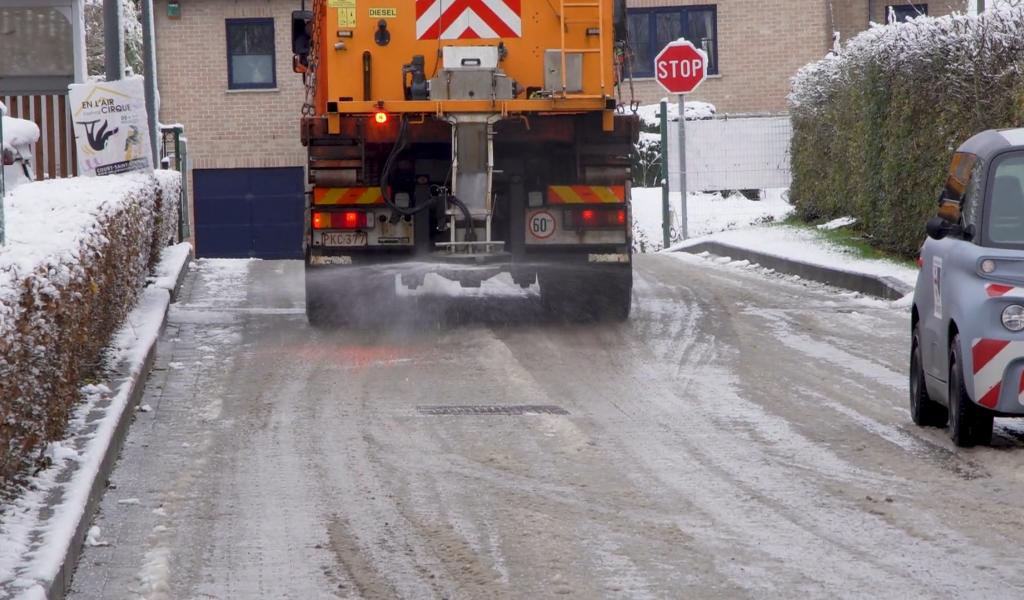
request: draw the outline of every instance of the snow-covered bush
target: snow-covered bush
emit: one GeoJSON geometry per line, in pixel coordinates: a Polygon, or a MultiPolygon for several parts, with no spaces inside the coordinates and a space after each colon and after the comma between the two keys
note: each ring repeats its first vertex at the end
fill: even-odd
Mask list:
{"type": "Polygon", "coordinates": [[[920,17],[898,25],[876,26],[852,39],[839,53],[804,67],[795,77],[789,101],[793,123],[791,197],[798,215],[808,220],[829,219],[848,215],[857,218],[860,227],[883,247],[909,256],[917,251],[951,157],[958,145],[976,132],[990,128],[1020,126],[1024,120],[1024,8],[1006,8],[974,16],[920,17]]]}
{"type": "Polygon", "coordinates": [[[159,260],[161,249],[166,246],[175,243],[178,239],[178,227],[181,214],[180,198],[182,182],[182,176],[180,172],[171,170],[158,170],[154,172],[159,186],[160,192],[157,198],[157,218],[156,227],[151,254],[150,268],[154,267],[159,260]]]}
{"type": "MultiPolygon", "coordinates": [[[[632,175],[634,187],[659,187],[663,178],[661,174],[662,147],[660,133],[660,103],[639,106],[636,113],[640,119],[641,131],[640,136],[635,146],[632,158],[632,175]]],[[[685,117],[687,121],[713,119],[716,113],[715,106],[705,102],[691,101],[686,104],[685,117]]],[[[674,100],[667,103],[667,117],[669,121],[678,121],[678,103],[674,100]]]]}
{"type": "Polygon", "coordinates": [[[661,185],[661,169],[662,147],[660,135],[655,133],[641,132],[638,140],[635,145],[631,170],[633,186],[638,187],[656,187],[661,185]]]}
{"type": "Polygon", "coordinates": [[[167,212],[160,207],[178,204],[176,194],[168,203],[162,194],[177,192],[172,175],[136,173],[98,178],[57,179],[26,184],[13,192],[5,200],[7,245],[0,248],[0,485],[36,460],[44,442],[59,437],[83,379],[97,370],[101,351],[134,304],[151,266],[153,250],[165,244],[167,212]]]}

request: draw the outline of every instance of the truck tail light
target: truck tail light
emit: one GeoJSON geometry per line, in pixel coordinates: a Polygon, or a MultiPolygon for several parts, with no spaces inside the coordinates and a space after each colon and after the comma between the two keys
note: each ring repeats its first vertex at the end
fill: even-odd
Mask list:
{"type": "Polygon", "coordinates": [[[367,228],[368,224],[368,213],[360,211],[344,211],[342,212],[314,212],[312,215],[312,225],[313,229],[345,229],[354,230],[367,228]]]}
{"type": "Polygon", "coordinates": [[[382,125],[386,124],[389,120],[389,114],[383,111],[378,111],[374,113],[374,120],[378,125],[382,125]]]}
{"type": "Polygon", "coordinates": [[[585,208],[587,209],[567,209],[564,214],[563,223],[564,228],[569,230],[592,229],[617,229],[626,226],[626,211],[622,209],[585,208]]]}

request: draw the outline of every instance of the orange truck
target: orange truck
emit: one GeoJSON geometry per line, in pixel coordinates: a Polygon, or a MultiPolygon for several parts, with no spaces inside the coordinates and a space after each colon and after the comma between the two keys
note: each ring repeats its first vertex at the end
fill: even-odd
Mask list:
{"type": "Polygon", "coordinates": [[[472,287],[504,271],[523,288],[538,283],[544,306],[564,319],[628,319],[632,287],[630,159],[639,130],[638,119],[621,100],[622,71],[627,54],[624,0],[313,0],[310,9],[292,14],[294,70],[303,74],[307,92],[300,132],[308,153],[309,208],[306,247],[306,303],[311,324],[345,321],[354,305],[386,308],[400,284],[415,289],[430,272],[472,287]]]}

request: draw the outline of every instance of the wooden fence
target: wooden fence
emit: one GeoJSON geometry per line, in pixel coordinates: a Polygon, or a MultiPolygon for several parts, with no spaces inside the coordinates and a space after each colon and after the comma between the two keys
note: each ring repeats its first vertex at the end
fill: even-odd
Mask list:
{"type": "Polygon", "coordinates": [[[33,150],[33,157],[36,179],[42,179],[77,175],[77,154],[74,141],[74,132],[68,107],[68,99],[66,94],[43,95],[0,96],[0,100],[7,106],[9,116],[33,121],[39,126],[41,133],[40,139],[33,150]]]}

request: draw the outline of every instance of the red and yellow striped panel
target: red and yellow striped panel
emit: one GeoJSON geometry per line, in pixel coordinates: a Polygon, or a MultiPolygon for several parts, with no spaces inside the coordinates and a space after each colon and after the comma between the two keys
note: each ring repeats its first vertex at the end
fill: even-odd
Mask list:
{"type": "Polygon", "coordinates": [[[320,206],[333,205],[373,205],[384,204],[384,199],[379,187],[360,187],[356,188],[314,188],[314,205],[320,206]]]}
{"type": "Polygon", "coordinates": [[[620,204],[625,202],[625,186],[558,185],[548,187],[548,204],[620,204]]]}

